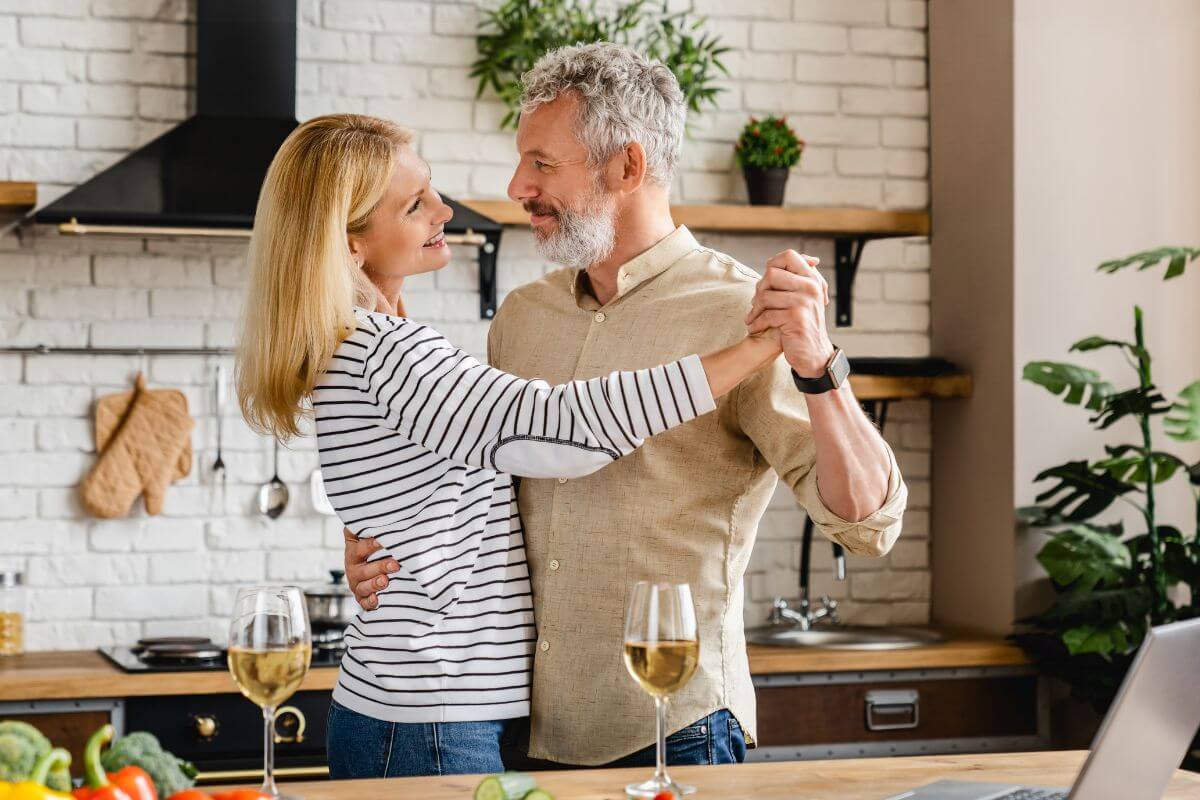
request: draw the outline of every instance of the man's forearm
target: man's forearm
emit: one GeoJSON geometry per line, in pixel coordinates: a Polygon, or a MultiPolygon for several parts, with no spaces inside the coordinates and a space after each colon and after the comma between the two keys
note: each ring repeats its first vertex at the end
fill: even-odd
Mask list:
{"type": "Polygon", "coordinates": [[[828,509],[847,521],[858,522],[878,510],[887,499],[891,463],[886,446],[879,432],[862,411],[849,385],[845,384],[840,389],[806,396],[811,421],[816,453],[816,470],[820,496],[828,509]]]}

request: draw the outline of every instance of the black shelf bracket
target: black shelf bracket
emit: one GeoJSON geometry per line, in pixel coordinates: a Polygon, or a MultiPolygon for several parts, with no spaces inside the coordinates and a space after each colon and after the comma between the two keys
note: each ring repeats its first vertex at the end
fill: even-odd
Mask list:
{"type": "Polygon", "coordinates": [[[497,310],[497,259],[501,234],[501,230],[485,233],[486,240],[478,249],[479,288],[480,296],[480,315],[482,320],[490,320],[494,318],[497,310]]]}
{"type": "Polygon", "coordinates": [[[853,286],[863,249],[869,238],[858,235],[857,237],[839,237],[835,239],[835,270],[836,292],[835,321],[837,327],[844,327],[852,325],[853,286]]]}

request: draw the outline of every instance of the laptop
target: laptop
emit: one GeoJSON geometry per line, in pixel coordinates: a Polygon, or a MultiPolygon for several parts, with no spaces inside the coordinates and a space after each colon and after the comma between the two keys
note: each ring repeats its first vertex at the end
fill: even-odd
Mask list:
{"type": "Polygon", "coordinates": [[[945,780],[893,796],[887,800],[1160,800],[1200,725],[1200,694],[1194,683],[1200,671],[1200,618],[1153,628],[1146,637],[1092,744],[1091,752],[1070,790],[945,780]]]}

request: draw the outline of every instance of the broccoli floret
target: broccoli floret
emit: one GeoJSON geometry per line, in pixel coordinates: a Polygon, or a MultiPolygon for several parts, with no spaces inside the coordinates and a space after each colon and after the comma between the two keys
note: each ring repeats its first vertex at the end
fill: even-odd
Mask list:
{"type": "MultiPolygon", "coordinates": [[[[48,738],[32,725],[26,722],[15,720],[2,720],[0,724],[0,780],[14,782],[27,779],[32,771],[35,764],[41,757],[50,752],[52,745],[48,738]]],[[[71,781],[68,769],[61,767],[51,771],[46,781],[46,785],[58,791],[69,792],[71,788],[71,781]]]]}
{"type": "Polygon", "coordinates": [[[114,772],[126,766],[133,765],[144,769],[154,781],[159,798],[165,798],[194,785],[195,767],[164,750],[156,737],[147,732],[133,732],[115,741],[110,748],[101,753],[101,764],[106,772],[114,772]]]}

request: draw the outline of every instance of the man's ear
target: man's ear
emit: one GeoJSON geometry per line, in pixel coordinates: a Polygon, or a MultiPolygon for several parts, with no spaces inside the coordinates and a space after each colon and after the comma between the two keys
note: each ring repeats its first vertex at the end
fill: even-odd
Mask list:
{"type": "Polygon", "coordinates": [[[646,178],[646,152],[639,142],[629,142],[616,158],[620,169],[617,175],[618,188],[627,193],[632,193],[642,186],[646,178]]]}

